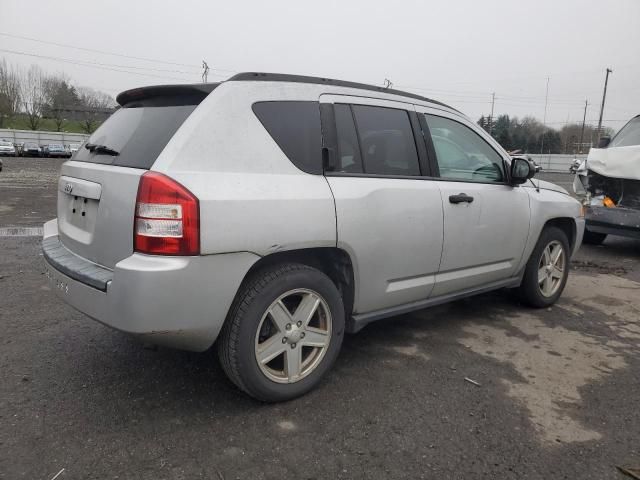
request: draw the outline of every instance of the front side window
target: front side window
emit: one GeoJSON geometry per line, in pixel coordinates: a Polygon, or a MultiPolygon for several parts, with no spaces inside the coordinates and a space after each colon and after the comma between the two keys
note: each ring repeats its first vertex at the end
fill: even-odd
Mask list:
{"type": "Polygon", "coordinates": [[[408,114],[405,110],[371,106],[353,105],[352,107],[360,144],[364,173],[384,175],[415,176],[420,175],[418,156],[412,129],[408,114]]]}
{"type": "Polygon", "coordinates": [[[319,103],[312,101],[266,101],[253,104],[253,111],[268,132],[292,163],[305,172],[318,174],[322,172],[322,138],[319,103]]]}
{"type": "Polygon", "coordinates": [[[464,181],[490,182],[501,183],[505,180],[503,161],[502,157],[483,139],[471,129],[456,121],[447,118],[424,114],[429,128],[435,150],[441,178],[464,181]]]}
{"type": "Polygon", "coordinates": [[[608,147],[620,147],[640,145],[640,116],[637,116],[625,125],[612,140],[608,147]]]}

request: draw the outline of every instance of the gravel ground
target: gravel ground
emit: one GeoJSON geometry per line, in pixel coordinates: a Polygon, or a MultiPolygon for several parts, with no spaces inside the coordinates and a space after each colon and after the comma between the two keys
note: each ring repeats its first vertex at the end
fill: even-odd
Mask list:
{"type": "MultiPolygon", "coordinates": [[[[96,323],[60,302],[47,287],[38,237],[0,237],[0,479],[50,479],[64,468],[58,479],[314,479],[395,478],[607,479],[624,478],[615,466],[640,466],[640,411],[636,402],[640,395],[640,242],[610,237],[602,247],[584,247],[576,257],[566,292],[556,307],[535,311],[522,306],[506,292],[496,292],[372,324],[356,335],[347,337],[336,366],[321,387],[302,398],[284,404],[263,405],[238,392],[224,376],[212,351],[199,354],[145,347],[135,340],[96,323]]],[[[0,228],[14,226],[34,227],[55,216],[57,161],[42,159],[8,159],[0,176],[0,228]]],[[[566,175],[555,180],[571,183],[566,175]]]]}

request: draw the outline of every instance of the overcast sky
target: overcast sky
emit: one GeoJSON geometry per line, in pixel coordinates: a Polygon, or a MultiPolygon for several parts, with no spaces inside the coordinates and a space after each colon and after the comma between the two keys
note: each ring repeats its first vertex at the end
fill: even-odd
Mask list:
{"type": "Polygon", "coordinates": [[[640,0],[545,0],[527,1],[506,0],[390,1],[367,0],[307,2],[302,0],[240,1],[172,1],[0,0],[0,33],[89,49],[83,50],[0,35],[0,57],[25,67],[35,63],[51,73],[64,73],[77,85],[89,86],[114,95],[123,90],[141,85],[200,81],[200,65],[204,58],[211,67],[210,81],[219,81],[238,71],[262,71],[317,75],[381,85],[388,77],[396,87],[447,102],[475,119],[490,112],[492,91],[496,93],[495,114],[532,115],[544,119],[546,77],[550,77],[547,123],[557,128],[567,121],[581,121],[585,99],[590,100],[586,120],[597,123],[606,67],[612,68],[603,123],[616,129],[640,111],[640,0]],[[40,57],[12,54],[6,50],[36,55],[40,57]],[[122,57],[88,50],[118,53],[122,57]]]}

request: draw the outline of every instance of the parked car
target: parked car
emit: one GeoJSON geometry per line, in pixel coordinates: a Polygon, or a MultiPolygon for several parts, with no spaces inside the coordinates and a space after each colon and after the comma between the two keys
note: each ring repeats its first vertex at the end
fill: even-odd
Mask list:
{"type": "Polygon", "coordinates": [[[16,156],[22,156],[22,154],[24,146],[24,142],[14,142],[13,145],[14,145],[15,151],[16,156]]]}
{"type": "Polygon", "coordinates": [[[282,401],[301,395],[317,385],[337,358],[345,332],[357,332],[370,322],[500,288],[516,288],[526,305],[546,308],[559,298],[567,280],[570,257],[581,245],[584,224],[580,203],[552,183],[532,180],[536,168],[525,158],[512,159],[481,127],[451,107],[413,94],[355,83],[293,75],[244,73],[221,83],[147,87],[124,92],[116,97],[121,107],[92,135],[73,160],[63,163],[59,180],[58,218],[45,223],[43,245],[49,280],[57,294],[74,307],[102,323],[154,343],[196,351],[207,350],[216,340],[219,357],[227,375],[242,390],[262,401],[282,401]]]}
{"type": "Polygon", "coordinates": [[[584,239],[586,243],[601,244],[609,234],[636,238],[640,238],[640,114],[629,121],[613,138],[606,136],[602,137],[597,148],[591,148],[586,161],[578,167],[573,189],[584,198],[586,228],[584,239]]]}
{"type": "Polygon", "coordinates": [[[8,140],[0,140],[0,156],[8,156],[15,157],[16,155],[16,151],[14,146],[12,142],[8,140]]]}
{"type": "Polygon", "coordinates": [[[66,150],[62,144],[47,144],[46,147],[46,156],[50,158],[68,158],[72,155],[66,150]]]}
{"type": "Polygon", "coordinates": [[[38,157],[42,156],[42,150],[38,144],[31,142],[25,142],[23,147],[22,156],[27,157],[38,157]]]}
{"type": "Polygon", "coordinates": [[[76,143],[71,143],[73,144],[69,144],[68,149],[71,155],[72,155],[77,152],[80,146],[80,144],[76,143]]]}

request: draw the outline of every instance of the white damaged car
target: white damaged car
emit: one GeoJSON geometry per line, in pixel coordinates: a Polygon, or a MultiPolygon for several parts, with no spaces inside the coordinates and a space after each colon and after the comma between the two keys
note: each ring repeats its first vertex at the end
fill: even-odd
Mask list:
{"type": "Polygon", "coordinates": [[[598,148],[592,148],[586,160],[578,169],[574,185],[575,192],[584,197],[586,227],[584,238],[585,243],[601,244],[608,235],[616,235],[640,238],[640,114],[632,119],[612,138],[606,136],[601,138],[598,148]]]}

